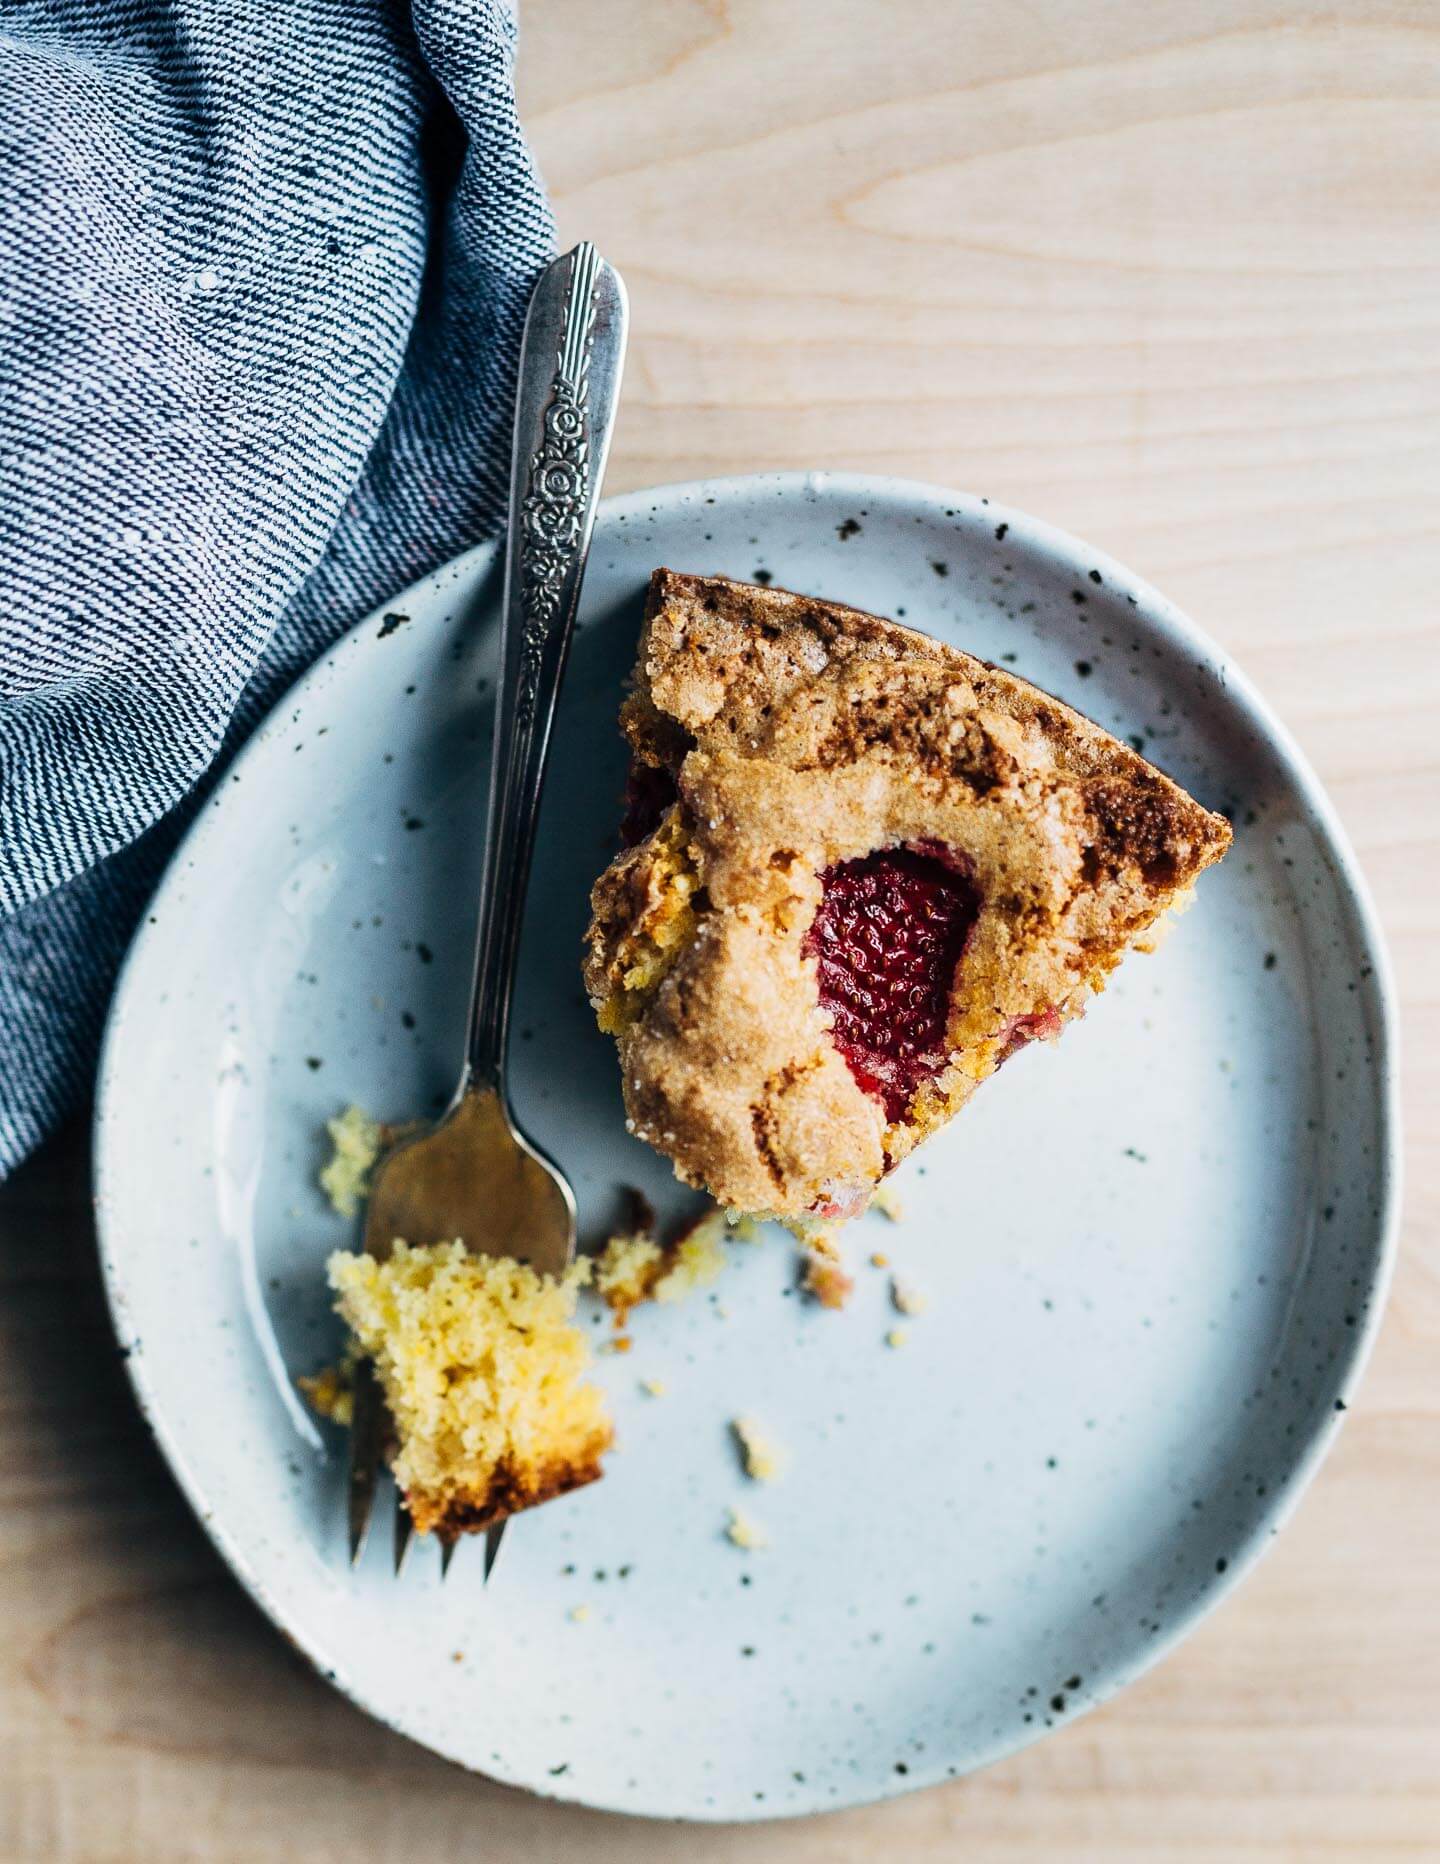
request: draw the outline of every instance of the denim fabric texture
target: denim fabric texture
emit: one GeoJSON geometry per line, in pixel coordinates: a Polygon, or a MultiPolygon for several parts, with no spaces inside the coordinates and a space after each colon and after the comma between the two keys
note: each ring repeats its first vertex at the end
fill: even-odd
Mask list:
{"type": "Polygon", "coordinates": [[[366,611],[502,522],[515,362],[527,291],[553,248],[553,222],[515,115],[513,11],[489,0],[13,0],[0,15],[0,1177],[85,1098],[115,971],[164,862],[218,767],[296,673],[366,611]]]}

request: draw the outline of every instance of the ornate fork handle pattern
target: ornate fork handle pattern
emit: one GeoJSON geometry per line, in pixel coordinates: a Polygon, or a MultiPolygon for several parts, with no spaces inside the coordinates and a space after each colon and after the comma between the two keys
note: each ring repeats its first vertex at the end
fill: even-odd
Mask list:
{"type": "Polygon", "coordinates": [[[493,766],[467,1082],[503,1088],[510,994],[544,771],[558,693],[570,642],[623,369],[628,306],[620,279],[587,241],[548,268],[534,290],[523,341],[516,408],[515,440],[493,766]]]}
{"type": "Polygon", "coordinates": [[[600,259],[588,241],[574,253],[565,311],[564,335],[544,419],[543,437],[532,458],[521,510],[523,630],[522,683],[516,702],[529,713],[534,711],[544,653],[588,520],[591,451],[589,435],[589,367],[595,324],[595,285],[600,259]]]}

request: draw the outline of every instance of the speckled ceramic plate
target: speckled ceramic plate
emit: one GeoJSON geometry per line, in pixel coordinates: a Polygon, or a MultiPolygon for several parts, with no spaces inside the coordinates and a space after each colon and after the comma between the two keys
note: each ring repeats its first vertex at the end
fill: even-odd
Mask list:
{"type": "Polygon", "coordinates": [[[631,1353],[600,1358],[621,1444],[604,1482],[516,1524],[489,1589],[468,1547],[442,1587],[433,1556],[391,1580],[383,1534],[354,1574],[344,1558],[342,1441],[309,1419],[292,1382],[336,1351],[321,1262],[352,1234],[314,1190],[325,1118],[351,1099],[393,1118],[440,1105],[458,1071],[485,787],[497,588],[495,551],[468,554],[353,631],[281,704],[235,765],[171,868],[124,974],[104,1057],[98,1130],[98,1196],[105,1274],[138,1396],[183,1487],[243,1583],[328,1676],[374,1714],[456,1761],[545,1794],[651,1815],[745,1819],[850,1805],[965,1772],[1065,1724],[1144,1670],[1228,1590],[1274,1534],[1336,1429],[1377,1315],[1389,1257],[1396,1168],[1390,1018],[1383,953],[1349,853],[1316,781],[1245,682],[1172,606],[1108,559],[1014,511],[898,481],[780,475],[627,495],[603,507],[558,731],[518,987],[515,1097],[524,1122],[573,1175],[585,1234],[601,1234],[627,1181],[680,1209],[667,1168],[624,1133],[613,1046],[596,1032],[576,975],[589,884],[612,850],[625,762],[615,717],[653,565],[774,581],[890,614],[1033,678],[1135,743],[1236,824],[1236,846],[1158,956],[1134,958],[1062,1043],[1026,1052],[902,1173],[906,1220],[864,1219],[849,1236],[859,1287],[839,1316],[801,1302],[787,1238],[738,1245],[713,1297],[635,1315],[631,1353]],[[735,1413],[753,1413],[789,1451],[789,1473],[772,1488],[746,1484],[726,1431],[735,1413]],[[929,1298],[898,1349],[879,1251],[929,1298]],[[722,1532],[737,1502],[765,1529],[769,1548],[741,1553],[722,1532]]]}

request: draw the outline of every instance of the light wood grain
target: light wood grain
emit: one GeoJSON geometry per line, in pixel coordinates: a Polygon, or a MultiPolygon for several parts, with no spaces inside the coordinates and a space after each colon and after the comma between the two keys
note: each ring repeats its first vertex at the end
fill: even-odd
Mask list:
{"type": "Polygon", "coordinates": [[[1430,0],[1358,0],[1306,9],[1267,0],[965,0],[530,0],[524,17],[523,102],[567,236],[595,237],[633,288],[634,360],[612,468],[615,486],[778,465],[880,468],[990,493],[1082,532],[1158,581],[1243,661],[1318,765],[1357,844],[1391,940],[1405,1006],[1409,1183],[1402,1263],[1376,1360],[1333,1458],[1263,1569],[1174,1658],[1108,1708],[980,1778],[869,1811],[787,1826],[685,1833],[556,1808],[469,1778],[368,1722],[313,1677],[245,1601],[189,1518],[135,1417],[99,1304],[82,1140],[57,1143],[0,1197],[0,1857],[12,1860],[305,1860],[748,1860],[800,1864],[957,1860],[1440,1858],[1440,994],[1440,501],[1440,18],[1430,0]]]}

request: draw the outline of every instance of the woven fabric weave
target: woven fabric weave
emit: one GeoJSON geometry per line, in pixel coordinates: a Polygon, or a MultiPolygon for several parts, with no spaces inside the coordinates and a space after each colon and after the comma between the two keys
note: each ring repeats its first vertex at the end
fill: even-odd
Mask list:
{"type": "Polygon", "coordinates": [[[299,670],[370,608],[501,522],[514,370],[528,289],[553,248],[553,224],[515,113],[513,11],[488,0],[19,0],[0,17],[0,649],[0,1177],[85,1096],[114,973],[160,869],[219,763],[299,670]]]}

